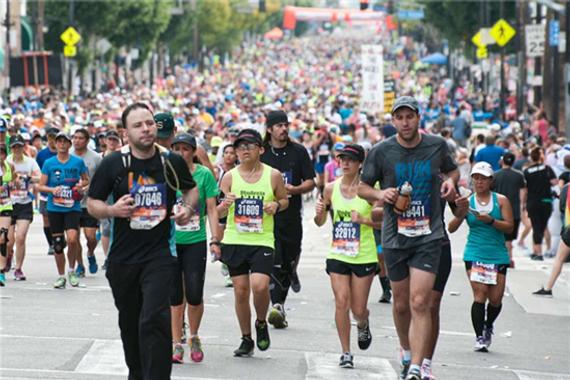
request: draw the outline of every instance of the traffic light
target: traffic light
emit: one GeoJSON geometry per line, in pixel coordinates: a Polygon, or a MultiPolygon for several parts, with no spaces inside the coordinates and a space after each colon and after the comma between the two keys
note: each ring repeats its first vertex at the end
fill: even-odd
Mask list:
{"type": "Polygon", "coordinates": [[[360,10],[367,10],[369,6],[369,0],[360,0],[360,10]]]}

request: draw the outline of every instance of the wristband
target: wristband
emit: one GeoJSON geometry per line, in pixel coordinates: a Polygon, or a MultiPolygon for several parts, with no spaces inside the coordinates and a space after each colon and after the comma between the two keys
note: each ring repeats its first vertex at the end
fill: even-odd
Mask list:
{"type": "Polygon", "coordinates": [[[211,241],[209,244],[210,246],[215,245],[219,246],[220,247],[221,247],[221,243],[218,241],[211,241]]]}
{"type": "Polygon", "coordinates": [[[278,213],[280,211],[281,207],[280,203],[279,201],[275,201],[277,204],[277,208],[275,212],[276,213],[278,213]]]}

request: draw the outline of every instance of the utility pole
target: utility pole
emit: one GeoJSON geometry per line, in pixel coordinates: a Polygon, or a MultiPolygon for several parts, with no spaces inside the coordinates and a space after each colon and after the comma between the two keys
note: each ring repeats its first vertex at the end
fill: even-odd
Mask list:
{"type": "MultiPolygon", "coordinates": [[[[68,92],[68,96],[70,99],[73,93],[73,62],[70,56],[68,59],[67,57],[68,67],[68,75],[67,82],[68,92]]],[[[76,0],[70,0],[69,5],[69,25],[73,27],[74,21],[74,8],[75,6],[74,1],[76,0]]]]}
{"type": "Polygon", "coordinates": [[[517,86],[517,115],[521,116],[526,109],[526,101],[524,95],[525,91],[524,90],[527,85],[526,56],[526,37],[525,33],[526,17],[528,9],[528,4],[526,0],[522,0],[516,3],[517,11],[517,28],[518,32],[517,45],[517,52],[518,74],[519,80],[517,86]]]}
{"type": "Polygon", "coordinates": [[[566,26],[566,38],[565,61],[565,87],[564,85],[565,91],[564,90],[565,97],[565,119],[566,121],[565,126],[567,141],[570,141],[570,2],[566,2],[565,18],[566,26]]]}
{"type": "Polygon", "coordinates": [[[37,7],[37,15],[36,38],[36,50],[40,51],[44,51],[44,34],[43,30],[44,26],[45,8],[45,0],[38,0],[37,7]]]}
{"type": "MultiPolygon", "coordinates": [[[[542,85],[535,85],[534,90],[534,104],[538,107],[542,101],[542,85]]],[[[535,59],[534,72],[534,76],[540,75],[542,78],[542,57],[536,57],[535,59]]],[[[542,5],[538,3],[535,3],[536,9],[536,24],[541,24],[542,20],[542,5]]],[[[541,79],[544,80],[544,78],[541,79]]]]}
{"type": "MultiPolygon", "coordinates": [[[[559,87],[560,79],[560,57],[559,48],[560,40],[557,45],[552,47],[551,52],[553,56],[553,95],[551,107],[552,107],[552,122],[556,129],[559,130],[559,116],[560,86],[559,87]]],[[[559,22],[559,17],[558,12],[554,12],[553,22],[559,22]]]]}
{"type": "Polygon", "coordinates": [[[7,74],[6,77],[6,85],[8,97],[8,100],[10,100],[10,71],[11,49],[11,40],[10,36],[11,32],[11,11],[10,0],[5,0],[7,1],[6,24],[6,60],[5,69],[7,74]]]}
{"type": "MultiPolygon", "coordinates": [[[[506,88],[505,84],[504,65],[504,53],[505,47],[501,47],[500,50],[500,107],[502,120],[504,121],[506,120],[505,103],[506,88]]],[[[500,0],[500,19],[504,19],[504,0],[500,0]]]]}

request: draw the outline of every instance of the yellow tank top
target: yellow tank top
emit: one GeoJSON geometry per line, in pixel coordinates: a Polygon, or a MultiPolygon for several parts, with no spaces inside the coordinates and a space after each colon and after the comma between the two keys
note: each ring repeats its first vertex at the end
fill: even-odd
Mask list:
{"type": "Polygon", "coordinates": [[[256,183],[248,183],[241,176],[237,168],[231,169],[232,183],[230,192],[236,195],[236,199],[228,211],[227,222],[222,243],[235,245],[260,246],[274,248],[274,217],[263,212],[263,205],[271,201],[275,201],[271,180],[271,169],[268,165],[262,164],[263,170],[261,177],[256,183]]]}
{"type": "Polygon", "coordinates": [[[12,171],[10,165],[5,161],[2,170],[1,182],[0,191],[0,211],[8,211],[13,210],[13,207],[9,191],[9,184],[12,180],[12,171]]]}
{"type": "Polygon", "coordinates": [[[368,264],[377,262],[376,247],[372,227],[367,225],[351,222],[351,211],[356,211],[363,217],[370,219],[371,217],[372,206],[366,201],[356,196],[351,199],[344,198],[340,188],[342,176],[334,182],[331,200],[333,212],[333,238],[330,252],[327,258],[342,261],[351,264],[368,264]]]}

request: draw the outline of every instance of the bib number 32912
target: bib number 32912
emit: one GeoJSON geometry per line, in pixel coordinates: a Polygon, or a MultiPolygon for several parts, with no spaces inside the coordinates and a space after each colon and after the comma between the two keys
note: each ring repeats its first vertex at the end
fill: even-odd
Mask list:
{"type": "Polygon", "coordinates": [[[333,224],[333,234],[332,251],[333,253],[351,257],[355,257],[359,254],[360,238],[360,224],[359,223],[339,221],[333,224]]]}

